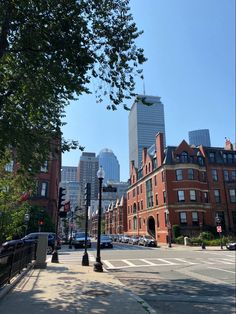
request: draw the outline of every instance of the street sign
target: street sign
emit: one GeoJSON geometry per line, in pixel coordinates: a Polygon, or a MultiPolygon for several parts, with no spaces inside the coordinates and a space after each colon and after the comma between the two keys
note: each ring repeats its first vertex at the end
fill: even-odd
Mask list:
{"type": "Polygon", "coordinates": [[[217,226],[217,232],[220,233],[222,232],[222,227],[221,226],[217,226]]]}
{"type": "Polygon", "coordinates": [[[103,192],[117,192],[117,188],[116,187],[108,186],[107,187],[103,187],[103,192]]]}

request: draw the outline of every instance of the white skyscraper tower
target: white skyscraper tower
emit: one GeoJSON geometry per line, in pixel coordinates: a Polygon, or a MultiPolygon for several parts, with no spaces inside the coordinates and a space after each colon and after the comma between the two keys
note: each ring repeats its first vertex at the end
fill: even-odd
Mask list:
{"type": "Polygon", "coordinates": [[[134,161],[136,167],[141,167],[142,151],[143,147],[149,148],[153,144],[153,140],[158,132],[164,133],[164,145],[165,143],[165,130],[164,111],[164,107],[158,96],[154,96],[138,95],[136,98],[129,114],[129,162],[134,161]]]}

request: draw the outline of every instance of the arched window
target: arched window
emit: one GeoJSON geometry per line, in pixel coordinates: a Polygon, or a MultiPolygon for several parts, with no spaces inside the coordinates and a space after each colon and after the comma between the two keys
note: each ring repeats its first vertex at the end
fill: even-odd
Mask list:
{"type": "Polygon", "coordinates": [[[133,217],[133,230],[137,230],[137,217],[135,217],[137,216],[133,217]]]}
{"type": "Polygon", "coordinates": [[[188,161],[188,153],[186,152],[182,152],[180,156],[180,159],[182,163],[187,163],[188,161]]]}

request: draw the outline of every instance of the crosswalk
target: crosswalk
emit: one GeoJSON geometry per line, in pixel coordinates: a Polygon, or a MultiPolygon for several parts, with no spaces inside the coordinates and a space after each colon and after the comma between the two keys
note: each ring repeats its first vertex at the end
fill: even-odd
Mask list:
{"type": "MultiPolygon", "coordinates": [[[[176,266],[186,266],[203,265],[201,264],[210,265],[226,265],[224,266],[231,265],[235,265],[235,256],[229,256],[225,258],[224,257],[220,258],[219,257],[197,258],[192,259],[186,258],[139,258],[117,259],[103,259],[102,262],[106,270],[114,270],[130,268],[151,267],[176,266]]],[[[80,251],[75,252],[71,252],[70,254],[63,253],[59,255],[59,259],[60,263],[81,264],[84,252],[80,251]]],[[[89,260],[91,263],[95,262],[95,256],[94,252],[89,251],[88,254],[89,260]]]]}

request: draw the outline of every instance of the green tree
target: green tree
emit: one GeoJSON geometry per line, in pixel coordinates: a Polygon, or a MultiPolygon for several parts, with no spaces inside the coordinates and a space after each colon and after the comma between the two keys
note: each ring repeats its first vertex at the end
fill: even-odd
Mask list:
{"type": "MultiPolygon", "coordinates": [[[[145,61],[143,50],[137,47],[135,43],[136,38],[141,34],[137,29],[129,10],[129,0],[69,0],[65,1],[51,0],[6,0],[0,2],[0,134],[0,159],[8,146],[14,148],[14,155],[22,166],[39,169],[47,158],[51,149],[52,139],[61,139],[61,119],[64,115],[64,110],[69,101],[75,99],[83,93],[90,93],[88,84],[95,79],[97,85],[96,92],[97,102],[106,101],[107,109],[115,110],[120,103],[127,109],[125,101],[133,96],[135,85],[135,76],[141,76],[139,65],[145,61]]],[[[77,147],[78,142],[62,140],[62,151],[77,147]]]]}

